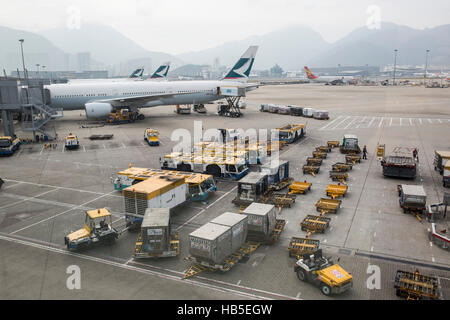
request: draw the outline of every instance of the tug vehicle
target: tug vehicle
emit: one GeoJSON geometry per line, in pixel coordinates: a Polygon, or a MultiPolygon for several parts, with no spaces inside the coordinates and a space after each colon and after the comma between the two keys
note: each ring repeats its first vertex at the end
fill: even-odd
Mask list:
{"type": "Polygon", "coordinates": [[[77,136],[70,133],[65,139],[65,148],[69,150],[75,149],[79,148],[79,141],[77,136]]]}
{"type": "Polygon", "coordinates": [[[15,151],[19,149],[21,143],[20,139],[16,137],[6,136],[0,136],[0,155],[12,155],[15,151]]]}
{"type": "Polygon", "coordinates": [[[159,131],[155,129],[147,128],[144,133],[144,140],[151,146],[158,146],[160,145],[159,138],[159,131]]]}

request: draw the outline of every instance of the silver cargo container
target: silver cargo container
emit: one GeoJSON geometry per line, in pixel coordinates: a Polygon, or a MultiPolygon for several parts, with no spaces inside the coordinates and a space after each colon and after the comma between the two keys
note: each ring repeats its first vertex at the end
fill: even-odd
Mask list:
{"type": "Polygon", "coordinates": [[[230,212],[226,212],[211,221],[211,223],[231,227],[232,235],[232,252],[239,250],[246,241],[248,229],[248,217],[245,215],[230,212]]]}
{"type": "Polygon", "coordinates": [[[170,208],[148,208],[145,212],[141,227],[143,242],[143,251],[145,252],[160,253],[169,249],[170,233],[170,208]]]}
{"type": "Polygon", "coordinates": [[[189,236],[189,251],[190,255],[200,262],[206,262],[213,265],[220,264],[230,255],[232,254],[232,232],[230,227],[225,226],[212,223],[207,223],[193,232],[189,236]]]}
{"type": "Polygon", "coordinates": [[[274,229],[276,222],[276,210],[274,205],[265,204],[259,203],[253,203],[245,209],[242,213],[248,216],[248,240],[263,241],[267,240],[271,235],[274,229]]]}

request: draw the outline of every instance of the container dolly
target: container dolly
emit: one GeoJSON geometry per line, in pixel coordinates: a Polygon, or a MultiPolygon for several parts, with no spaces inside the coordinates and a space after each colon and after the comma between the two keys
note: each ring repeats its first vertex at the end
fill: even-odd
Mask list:
{"type": "Polygon", "coordinates": [[[303,174],[310,174],[314,176],[319,173],[320,169],[320,167],[319,166],[309,165],[304,165],[302,169],[303,169],[303,174]]]}
{"type": "Polygon", "coordinates": [[[328,153],[331,152],[332,147],[331,149],[331,147],[327,145],[328,146],[320,146],[315,148],[316,151],[319,152],[324,152],[328,153]]]}
{"type": "Polygon", "coordinates": [[[361,156],[359,155],[350,154],[345,156],[346,162],[348,164],[353,164],[353,165],[357,163],[360,163],[361,161],[361,156]]]}
{"type": "Polygon", "coordinates": [[[339,172],[346,172],[352,170],[353,164],[349,163],[346,163],[338,162],[332,165],[332,171],[339,172]]]}
{"type": "Polygon", "coordinates": [[[327,145],[332,148],[336,148],[340,146],[340,142],[338,141],[329,141],[328,140],[327,145]]]}
{"type": "Polygon", "coordinates": [[[316,210],[319,212],[322,212],[322,214],[328,213],[332,213],[336,214],[341,205],[342,200],[332,199],[323,198],[319,199],[315,206],[316,206],[316,210]]]}
{"type": "Polygon", "coordinates": [[[333,199],[340,197],[345,197],[346,194],[348,189],[348,186],[344,185],[339,185],[341,184],[335,185],[330,185],[332,184],[328,185],[326,191],[326,195],[332,198],[333,199]]]}
{"type": "Polygon", "coordinates": [[[317,151],[313,151],[312,154],[314,158],[318,158],[323,159],[327,158],[327,153],[325,152],[317,151]]]}
{"type": "Polygon", "coordinates": [[[302,231],[306,231],[310,232],[308,235],[309,238],[310,233],[324,233],[329,226],[331,219],[332,218],[324,217],[323,215],[317,216],[311,215],[307,215],[301,223],[300,225],[302,231]]]}
{"type": "Polygon", "coordinates": [[[345,183],[347,181],[348,177],[348,173],[342,172],[330,171],[330,178],[334,181],[338,181],[342,183],[345,183]]]}
{"type": "Polygon", "coordinates": [[[306,238],[292,237],[290,241],[287,249],[289,253],[289,257],[294,257],[298,259],[300,257],[305,253],[309,254],[313,254],[315,252],[319,249],[320,241],[321,240],[317,240],[306,238]]]}
{"type": "Polygon", "coordinates": [[[294,181],[289,187],[289,194],[305,194],[310,190],[311,190],[312,183],[308,183],[306,180],[303,182],[294,181]]]}
{"type": "Polygon", "coordinates": [[[438,278],[420,274],[417,269],[414,273],[400,270],[397,270],[394,281],[394,287],[396,290],[396,296],[405,298],[408,300],[416,300],[429,299],[434,300],[438,299],[439,294],[438,285],[438,278]]]}
{"type": "Polygon", "coordinates": [[[322,164],[323,160],[321,158],[309,157],[308,157],[306,161],[307,163],[307,165],[320,166],[322,164]]]}

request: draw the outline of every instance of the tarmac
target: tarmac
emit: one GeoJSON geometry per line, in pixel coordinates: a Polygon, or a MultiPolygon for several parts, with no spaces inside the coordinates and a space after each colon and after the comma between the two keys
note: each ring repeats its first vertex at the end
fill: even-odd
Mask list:
{"type": "MultiPolygon", "coordinates": [[[[396,270],[415,271],[439,277],[440,299],[450,299],[450,252],[429,242],[430,223],[403,212],[398,204],[397,184],[422,184],[427,194],[427,204],[442,202],[443,195],[442,176],[433,168],[434,150],[449,150],[450,118],[450,90],[418,87],[383,87],[327,86],[315,84],[292,85],[265,86],[247,94],[243,118],[226,118],[216,115],[217,104],[207,105],[208,114],[176,115],[174,105],[141,110],[147,119],[132,124],[114,125],[87,124],[83,111],[66,112],[55,124],[59,139],[56,148],[45,148],[43,143],[25,144],[12,156],[0,158],[0,177],[6,182],[0,190],[0,299],[293,299],[397,299],[393,283],[396,270]],[[238,212],[239,208],[230,203],[236,195],[236,181],[219,179],[217,192],[204,202],[193,202],[176,208],[172,214],[172,228],[181,234],[181,253],[179,257],[155,260],[133,260],[131,256],[137,236],[135,232],[124,232],[114,245],[94,247],[79,253],[67,252],[63,236],[82,227],[85,210],[106,207],[113,213],[114,227],[123,228],[123,199],[120,192],[114,191],[112,181],[117,172],[130,166],[159,168],[159,158],[170,152],[178,142],[171,139],[176,128],[194,131],[194,121],[202,121],[203,129],[215,128],[270,129],[293,123],[307,123],[306,137],[280,150],[280,159],[290,160],[290,174],[295,180],[312,182],[312,190],[305,195],[298,195],[292,208],[284,208],[279,215],[287,224],[278,242],[273,245],[262,245],[244,263],[239,263],[228,272],[205,272],[184,281],[182,276],[192,263],[184,259],[188,254],[188,234],[225,211],[238,212]],[[327,185],[333,183],[328,174],[332,164],[345,159],[336,148],[329,153],[317,176],[304,175],[301,168],[314,149],[330,140],[341,140],[345,133],[357,134],[361,147],[367,145],[368,157],[349,172],[348,191],[337,214],[327,216],[332,219],[328,231],[311,237],[320,240],[325,255],[340,259],[340,264],[354,276],[354,287],[342,295],[326,297],[313,285],[299,281],[294,271],[295,259],[289,258],[287,248],[290,238],[306,236],[299,224],[307,214],[319,215],[314,205],[325,193],[327,185]],[[414,147],[419,151],[418,175],[415,180],[385,178],[375,153],[378,144],[385,144],[387,155],[397,146],[414,147]],[[327,121],[259,112],[260,103],[290,104],[328,110],[331,118],[327,121]],[[73,265],[79,266],[81,273],[81,288],[70,290],[66,284],[68,277],[67,268],[73,265]],[[143,139],[144,129],[150,127],[160,130],[160,147],[150,147],[143,139]],[[63,138],[70,133],[78,135],[82,146],[77,150],[64,150],[63,138]],[[380,285],[370,286],[373,265],[380,269],[380,285]],[[86,138],[93,134],[114,134],[113,140],[93,141],[86,138]]],[[[18,130],[18,137],[26,137],[18,130]]]]}

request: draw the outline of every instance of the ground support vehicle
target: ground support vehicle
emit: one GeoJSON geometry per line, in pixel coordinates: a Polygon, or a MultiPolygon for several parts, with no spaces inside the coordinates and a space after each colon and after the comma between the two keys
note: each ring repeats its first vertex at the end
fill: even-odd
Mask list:
{"type": "Polygon", "coordinates": [[[0,155],[12,155],[15,151],[19,149],[20,147],[21,142],[19,138],[15,137],[7,136],[0,136],[0,155]]]}
{"type": "Polygon", "coordinates": [[[188,105],[181,105],[183,106],[177,105],[176,108],[175,112],[178,114],[191,114],[191,107],[188,105]]]}
{"type": "Polygon", "coordinates": [[[114,112],[111,112],[107,120],[107,123],[112,124],[119,124],[135,122],[137,118],[137,114],[136,112],[132,112],[126,109],[121,109],[114,112]]]}
{"type": "Polygon", "coordinates": [[[323,214],[330,213],[334,213],[336,214],[341,205],[341,200],[324,198],[320,198],[322,199],[319,199],[315,206],[317,211],[322,213],[323,214]]]}
{"type": "Polygon", "coordinates": [[[415,300],[430,299],[434,300],[438,299],[439,295],[438,286],[438,278],[420,274],[417,269],[414,273],[406,271],[397,270],[394,281],[394,287],[396,290],[396,295],[400,297],[406,298],[408,300],[415,300]]]}
{"type": "Polygon", "coordinates": [[[295,116],[303,116],[303,107],[296,106],[292,105],[289,105],[290,109],[290,115],[295,116]]]}
{"type": "Polygon", "coordinates": [[[332,171],[337,172],[346,172],[352,170],[353,165],[351,164],[339,162],[332,165],[332,171]]]}
{"type": "Polygon", "coordinates": [[[200,113],[207,113],[207,111],[204,105],[202,104],[194,104],[194,108],[193,106],[195,112],[200,113]]]}
{"type": "Polygon", "coordinates": [[[312,151],[314,152],[312,154],[314,158],[326,159],[327,158],[327,154],[326,152],[316,151],[312,151]]]}
{"type": "Polygon", "coordinates": [[[345,183],[347,181],[348,177],[348,173],[344,172],[342,172],[330,171],[330,178],[334,181],[338,181],[342,183],[345,183]]]}
{"type": "Polygon", "coordinates": [[[312,183],[309,183],[305,181],[303,182],[295,181],[290,185],[289,186],[289,194],[305,194],[309,191],[311,190],[312,183]]]}
{"type": "Polygon", "coordinates": [[[424,190],[423,186],[413,185],[398,185],[397,187],[399,198],[399,202],[400,206],[403,210],[404,213],[412,213],[417,217],[420,222],[421,220],[420,216],[426,209],[426,200],[427,196],[424,190]]]}
{"type": "Polygon", "coordinates": [[[284,141],[288,143],[292,143],[296,141],[305,136],[306,132],[306,124],[289,124],[282,127],[274,129],[278,132],[280,141],[284,141]]]}
{"type": "Polygon", "coordinates": [[[409,178],[414,179],[416,176],[416,164],[415,160],[411,157],[397,156],[388,156],[381,161],[381,165],[383,169],[383,175],[385,176],[403,178],[409,178]]]}
{"type": "Polygon", "coordinates": [[[447,160],[450,160],[450,151],[435,151],[434,165],[434,169],[438,171],[439,171],[440,174],[443,174],[444,168],[444,166],[447,160]]]}
{"type": "Polygon", "coordinates": [[[85,211],[85,222],[83,228],[71,233],[64,238],[64,242],[68,250],[72,250],[74,251],[87,248],[97,243],[106,243],[111,244],[119,237],[119,233],[116,229],[112,227],[112,214],[105,208],[100,209],[85,211]]]}
{"type": "Polygon", "coordinates": [[[66,149],[70,150],[79,148],[79,141],[77,136],[70,133],[65,139],[65,149],[66,149]]]}
{"type": "Polygon", "coordinates": [[[329,120],[329,115],[328,111],[324,110],[315,110],[313,113],[313,117],[314,119],[323,120],[329,120]]]}
{"type": "Polygon", "coordinates": [[[316,151],[321,152],[327,152],[325,153],[331,152],[331,147],[327,145],[328,146],[319,146],[315,148],[316,151]]]}
{"type": "Polygon", "coordinates": [[[340,147],[340,152],[344,154],[360,154],[361,150],[358,144],[358,139],[357,135],[345,134],[343,138],[343,141],[341,146],[340,147]]]}
{"type": "Polygon", "coordinates": [[[151,146],[158,146],[160,145],[159,138],[159,131],[155,129],[147,128],[144,132],[144,140],[151,146]]]}
{"type": "Polygon", "coordinates": [[[309,157],[308,157],[306,161],[307,163],[307,165],[320,166],[322,164],[323,160],[321,158],[309,157]]]}
{"type": "Polygon", "coordinates": [[[335,264],[328,258],[324,258],[322,255],[322,250],[318,249],[313,255],[304,254],[302,259],[298,260],[294,266],[294,270],[301,281],[309,282],[319,287],[322,293],[327,296],[331,294],[340,294],[352,288],[353,284],[353,279],[351,274],[350,274],[337,264],[335,264]]]}
{"type": "Polygon", "coordinates": [[[357,163],[360,163],[361,161],[361,156],[357,155],[346,155],[345,157],[347,165],[348,164],[353,164],[353,165],[357,163]]]}
{"type": "Polygon", "coordinates": [[[324,233],[329,226],[331,219],[326,217],[322,216],[307,215],[303,220],[300,225],[302,231],[305,231],[313,233],[324,233]]]}
{"type": "Polygon", "coordinates": [[[447,188],[450,187],[450,160],[447,160],[446,164],[444,165],[443,176],[443,186],[447,188]]]}
{"type": "Polygon", "coordinates": [[[450,247],[450,230],[447,224],[445,227],[439,225],[435,223],[432,223],[429,235],[430,242],[431,241],[437,245],[441,246],[444,249],[449,249],[450,247]]]}
{"type": "Polygon", "coordinates": [[[334,199],[338,197],[345,197],[345,196],[347,192],[348,188],[346,185],[342,185],[338,184],[339,185],[328,185],[326,191],[326,195],[334,199]]]}
{"type": "Polygon", "coordinates": [[[88,138],[91,140],[108,140],[113,138],[113,134],[107,134],[105,135],[92,135],[88,138]]]}
{"type": "Polygon", "coordinates": [[[332,148],[334,148],[339,147],[340,143],[339,141],[327,141],[327,145],[332,148]]]}
{"type": "Polygon", "coordinates": [[[307,238],[292,237],[289,243],[288,247],[289,257],[294,257],[298,259],[300,259],[305,253],[309,254],[313,254],[314,253],[319,249],[320,242],[321,241],[307,238]]]}
{"type": "Polygon", "coordinates": [[[141,226],[141,229],[138,235],[133,254],[133,258],[148,258],[171,257],[178,256],[180,252],[180,241],[178,233],[171,233],[170,226],[170,208],[148,208],[145,213],[141,226]]]}
{"type": "Polygon", "coordinates": [[[320,167],[319,166],[309,165],[304,165],[303,168],[303,173],[306,174],[310,174],[314,176],[319,173],[320,169],[320,167]]]}

